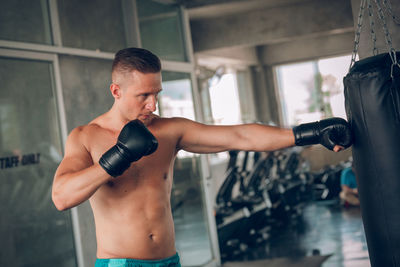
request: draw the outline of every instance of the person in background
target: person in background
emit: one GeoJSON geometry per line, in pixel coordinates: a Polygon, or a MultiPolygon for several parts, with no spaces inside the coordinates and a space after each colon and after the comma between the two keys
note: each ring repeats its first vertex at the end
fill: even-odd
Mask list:
{"type": "Polygon", "coordinates": [[[350,167],[343,169],[343,170],[341,174],[341,191],[339,195],[341,200],[341,201],[345,207],[352,206],[359,206],[360,204],[358,193],[357,185],[354,167],[350,165],[350,167]]]}

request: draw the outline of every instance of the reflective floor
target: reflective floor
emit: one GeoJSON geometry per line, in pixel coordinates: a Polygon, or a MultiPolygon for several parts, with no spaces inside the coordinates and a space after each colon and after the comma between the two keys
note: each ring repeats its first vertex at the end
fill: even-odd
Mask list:
{"type": "Polygon", "coordinates": [[[343,208],[336,199],[329,201],[308,203],[305,207],[303,212],[303,216],[290,226],[285,226],[272,232],[268,241],[263,244],[253,248],[249,248],[247,253],[233,260],[235,262],[251,261],[264,259],[273,260],[291,259],[291,263],[296,262],[300,263],[291,266],[304,266],[304,259],[325,256],[316,266],[329,267],[366,267],[370,266],[365,236],[361,216],[361,212],[359,208],[343,208]]]}

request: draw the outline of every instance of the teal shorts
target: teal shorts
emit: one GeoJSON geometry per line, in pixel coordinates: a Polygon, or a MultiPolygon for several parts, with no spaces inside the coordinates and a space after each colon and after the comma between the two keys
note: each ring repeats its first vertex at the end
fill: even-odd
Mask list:
{"type": "Polygon", "coordinates": [[[97,259],[95,263],[95,267],[181,267],[180,263],[180,259],[178,253],[174,255],[174,256],[163,259],[157,260],[148,260],[126,259],[97,259]]]}

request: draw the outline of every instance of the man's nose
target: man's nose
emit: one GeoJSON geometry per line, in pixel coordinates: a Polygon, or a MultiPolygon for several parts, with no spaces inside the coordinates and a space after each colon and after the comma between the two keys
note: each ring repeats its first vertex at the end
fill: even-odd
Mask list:
{"type": "Polygon", "coordinates": [[[150,96],[147,102],[145,107],[152,112],[154,112],[156,110],[157,98],[154,96],[150,96]]]}

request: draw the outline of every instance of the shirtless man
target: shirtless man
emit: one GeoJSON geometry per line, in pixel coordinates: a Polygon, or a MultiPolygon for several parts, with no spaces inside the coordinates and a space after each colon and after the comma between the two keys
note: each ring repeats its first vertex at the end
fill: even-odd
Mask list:
{"type": "Polygon", "coordinates": [[[143,49],[129,48],[119,51],[115,56],[112,69],[112,82],[110,89],[115,102],[110,110],[96,118],[87,125],[75,128],[68,137],[65,147],[65,155],[55,174],[52,191],[52,198],[57,209],[64,210],[74,207],[89,199],[95,220],[97,244],[97,257],[96,266],[111,266],[127,262],[134,266],[180,266],[179,259],[175,248],[174,227],[170,203],[174,161],[178,151],[183,150],[196,153],[212,153],[230,150],[271,151],[297,145],[321,144],[334,151],[338,151],[351,145],[351,134],[347,123],[342,119],[334,118],[297,126],[293,130],[257,124],[248,124],[232,126],[216,126],[206,125],[183,118],[162,118],[152,113],[156,110],[157,98],[162,89],[161,68],[160,60],[152,53],[143,49]]]}

